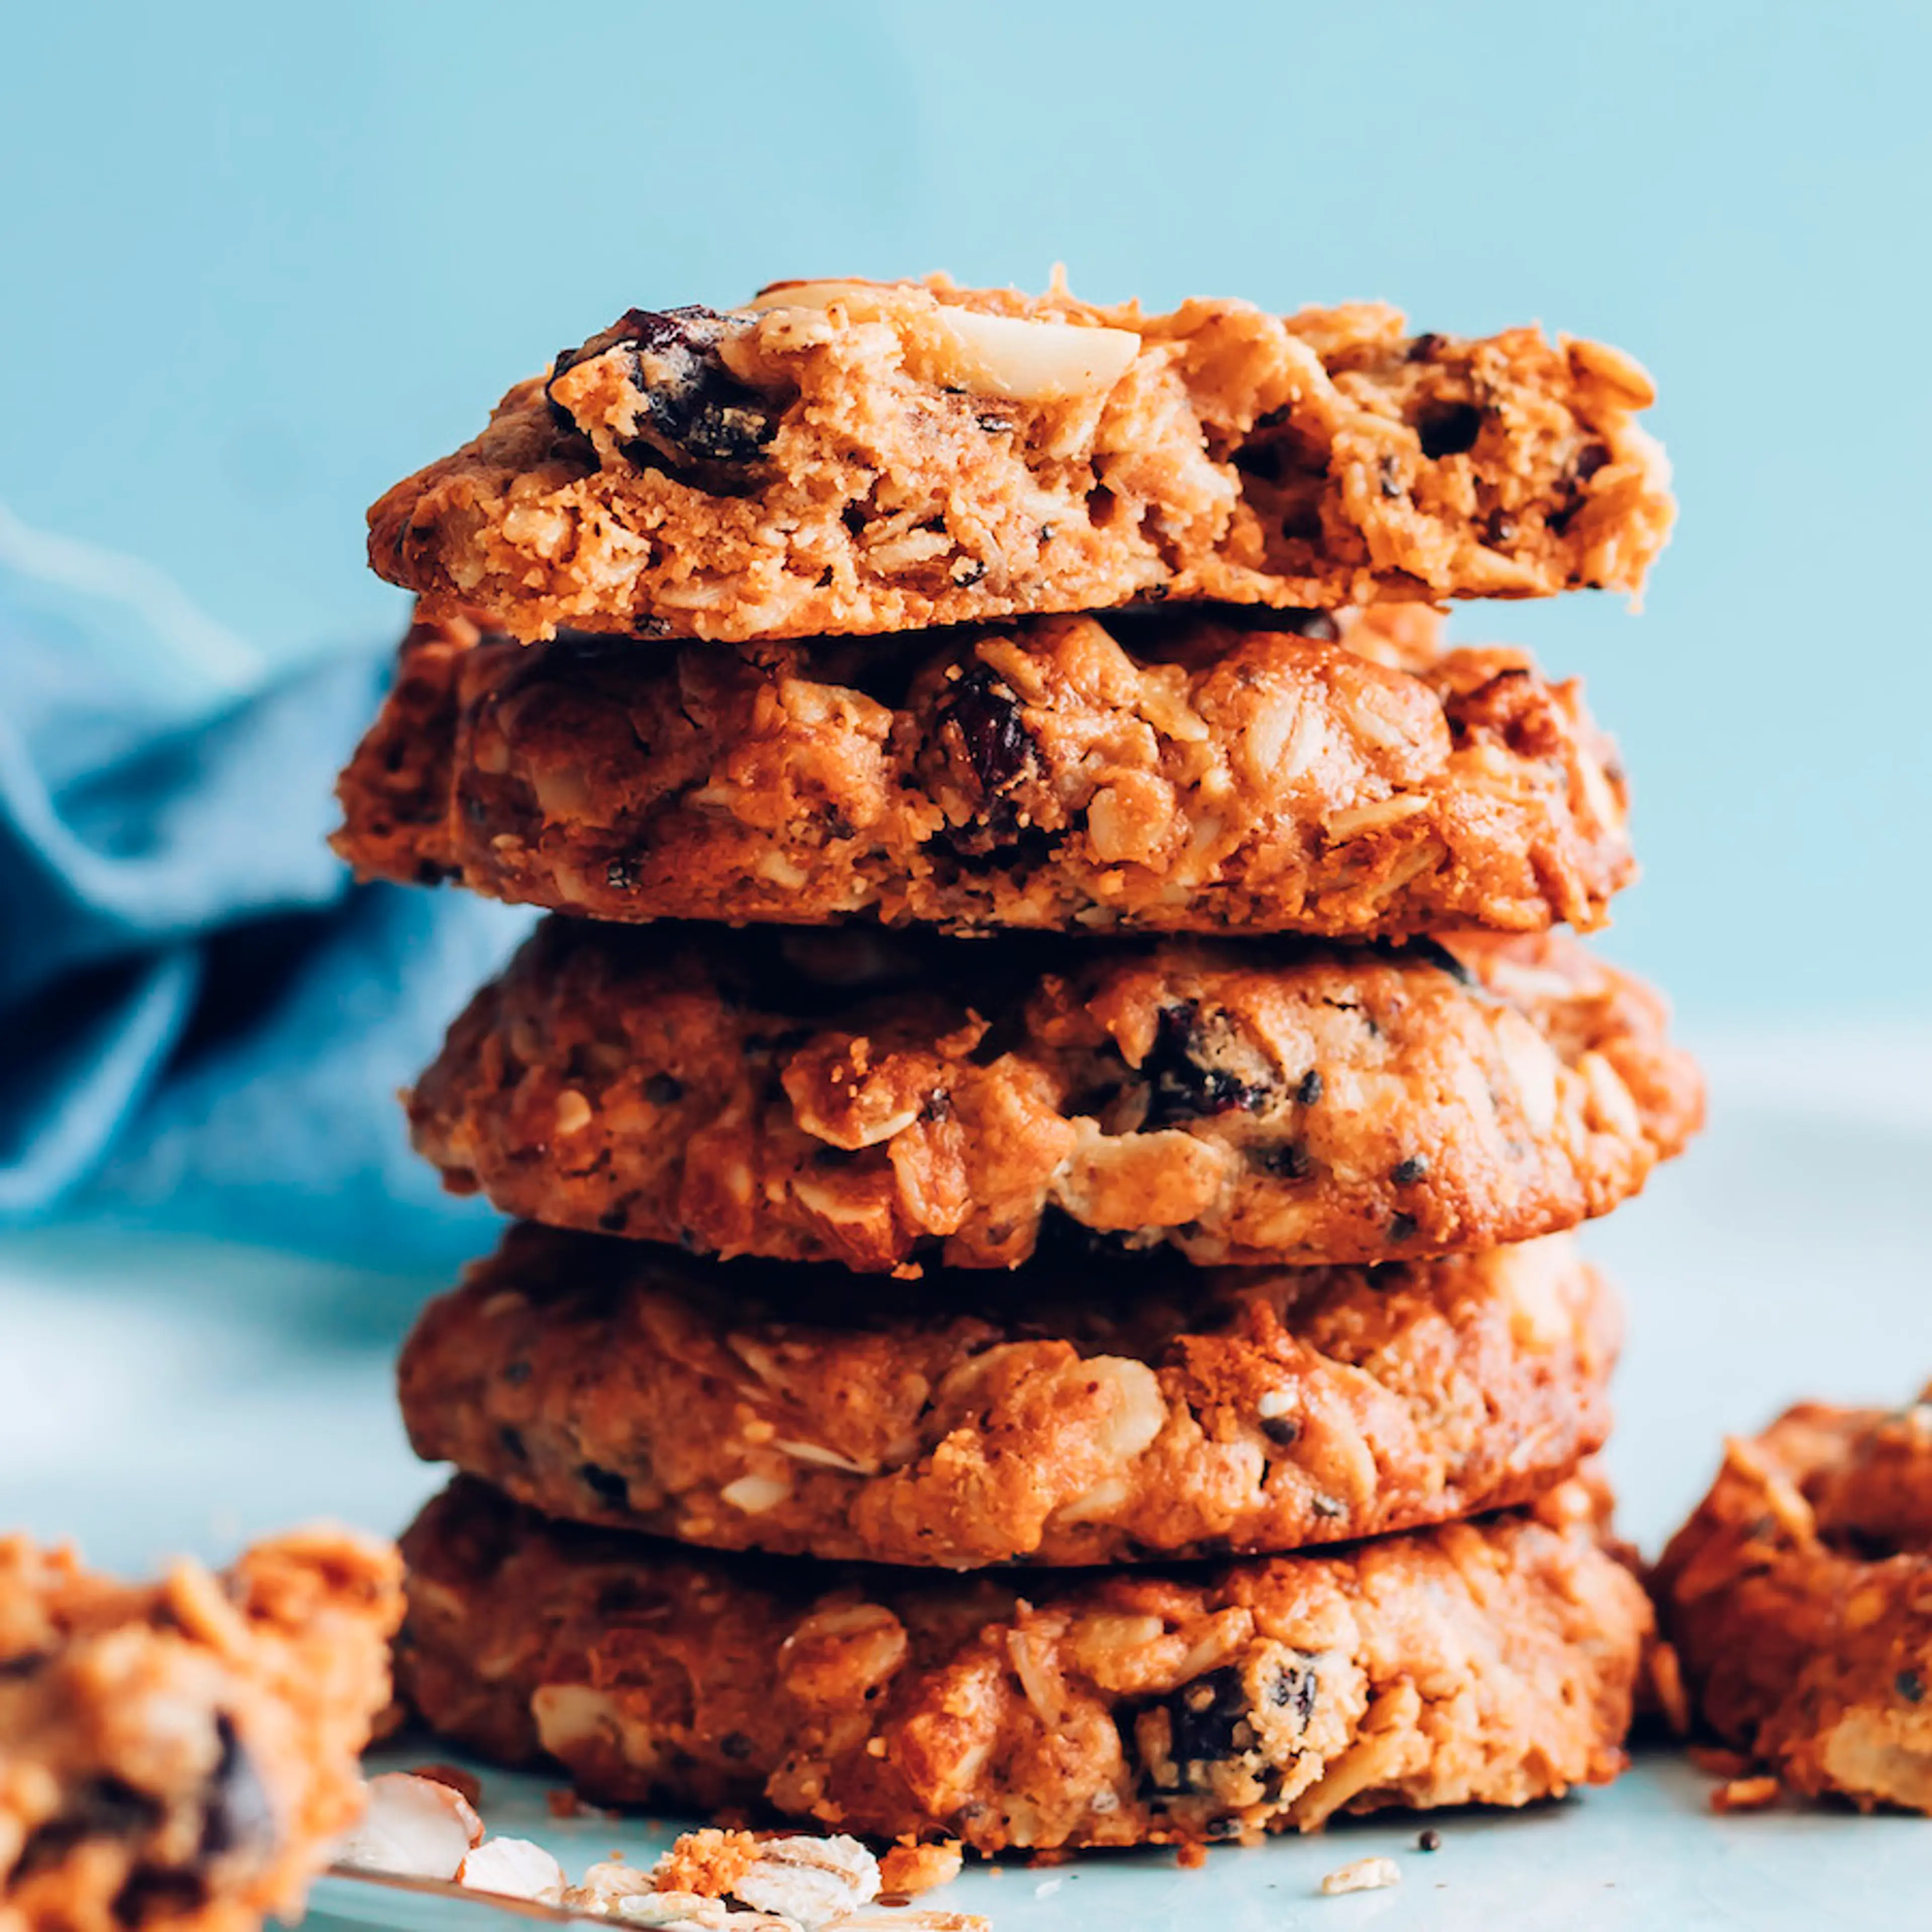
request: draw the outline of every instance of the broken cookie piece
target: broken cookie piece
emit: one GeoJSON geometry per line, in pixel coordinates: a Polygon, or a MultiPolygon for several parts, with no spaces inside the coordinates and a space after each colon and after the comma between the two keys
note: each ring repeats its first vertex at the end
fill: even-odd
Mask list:
{"type": "Polygon", "coordinates": [[[1619,351],[1522,327],[1478,340],[1410,332],[1396,310],[1371,303],[1275,316],[1239,300],[1192,300],[1168,316],[1080,302],[1059,286],[1040,297],[933,280],[778,284],[742,309],[636,309],[510,392],[476,441],[395,487],[370,512],[370,560],[380,574],[422,594],[435,616],[475,604],[526,640],[570,628],[632,636],[746,639],[883,632],[1167,598],[1306,608],[1473,596],[1537,596],[1580,586],[1637,591],[1673,517],[1664,455],[1636,421],[1654,395],[1644,370],[1619,351]]]}
{"type": "Polygon", "coordinates": [[[128,1586],[85,1571],[70,1547],[45,1548],[20,1535],[0,1540],[0,1927],[6,1932],[130,1932],[146,1927],[227,1931],[292,1912],[364,1802],[357,1759],[389,1696],[388,1642],[402,1614],[400,1564],[391,1546],[336,1528],[294,1532],[256,1545],[221,1575],[184,1561],[153,1586],[128,1586]]]}

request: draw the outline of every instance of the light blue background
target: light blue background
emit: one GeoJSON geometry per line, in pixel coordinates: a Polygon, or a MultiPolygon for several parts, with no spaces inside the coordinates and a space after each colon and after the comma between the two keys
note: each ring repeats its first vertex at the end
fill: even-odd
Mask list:
{"type": "Polygon", "coordinates": [[[1657,373],[1684,518],[1640,620],[1600,598],[1471,613],[1462,628],[1532,642],[1552,665],[1583,670],[1634,771],[1648,881],[1624,901],[1615,946],[1671,987],[1694,1023],[1794,1014],[1924,1014],[1932,920],[1922,878],[1931,676],[1922,586],[1932,390],[1924,340],[1932,8],[1663,0],[1600,5],[867,4],[548,6],[393,0],[383,5],[68,4],[12,9],[0,69],[0,498],[32,523],[152,557],[230,626],[287,656],[398,622],[401,603],[362,571],[360,511],[387,483],[472,433],[501,388],[632,304],[732,301],[778,274],[921,272],[1038,285],[1056,258],[1096,297],[1238,292],[1274,305],[1384,296],[1431,328],[1480,332],[1531,317],[1627,346],[1657,373]]]}

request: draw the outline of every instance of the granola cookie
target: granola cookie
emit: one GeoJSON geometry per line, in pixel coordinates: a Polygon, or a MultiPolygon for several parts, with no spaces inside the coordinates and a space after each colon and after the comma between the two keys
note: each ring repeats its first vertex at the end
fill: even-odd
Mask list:
{"type": "Polygon", "coordinates": [[[410,1101],[416,1144],[458,1192],[480,1189],[518,1217],[680,1244],[695,1250],[890,1270],[922,1258],[968,1268],[1012,1267],[1048,1240],[1099,1238],[1109,1252],[1171,1244],[1196,1263],[1369,1262],[1526,1240],[1610,1210],[1683,1144],[1699,1120],[1702,1091],[1693,1064],[1666,1041],[1661,1002],[1564,935],[1462,935],[1444,944],[1343,947],[1301,939],[1088,942],[1027,933],[962,940],[908,928],[596,926],[553,916],[460,1018],[410,1101]]]}
{"type": "Polygon", "coordinates": [[[358,1757],[389,1696],[388,1644],[403,1613],[400,1564],[393,1548],[335,1529],[287,1534],[254,1546],[222,1576],[183,1562],[155,1586],[128,1586],[83,1570],[70,1547],[44,1549],[21,1535],[0,1540],[0,1932],[174,1927],[242,1932],[272,1912],[290,1917],[362,1804],[358,1757]]]}
{"type": "Polygon", "coordinates": [[[402,1411],[418,1454],[453,1463],[549,1514],[634,1528],[710,1546],[958,1569],[1025,1561],[1064,1565],[1286,1550],[1426,1525],[1528,1501],[1568,1474],[1608,1435],[1607,1384],[1621,1334],[1616,1301],[1564,1237],[1466,1256],[1366,1268],[1198,1270],[1170,1252],[1130,1262],[1047,1264],[920,1285],[795,1263],[696,1260],[674,1250],[525,1226],[420,1318],[400,1364],[402,1411]]]}
{"type": "Polygon", "coordinates": [[[1583,586],[1636,591],[1673,516],[1664,456],[1636,420],[1654,395],[1648,376],[1618,351],[1522,327],[1480,340],[1408,333],[1396,310],[1369,304],[1273,317],[1240,301],[1192,301],[1169,316],[1010,292],[930,282],[779,284],[742,310],[635,310],[508,393],[476,440],[393,488],[370,512],[371,565],[441,610],[476,604],[526,640],[566,629],[733,640],[894,631],[1016,615],[1103,608],[1158,596],[1304,608],[1465,596],[1530,596],[1583,586]]]}
{"type": "Polygon", "coordinates": [[[1414,649],[1434,614],[1410,606],[1423,625],[1264,613],[1260,630],[1230,609],[1035,619],[1006,630],[640,652],[607,639],[520,646],[463,619],[418,622],[405,641],[397,684],[339,786],[346,822],[334,845],[364,874],[406,883],[453,878],[488,896],[608,920],[673,917],[811,924],[860,915],[964,930],[991,927],[1300,931],[1335,937],[1396,936],[1454,925],[1516,930],[1601,924],[1610,896],[1633,876],[1622,772],[1571,682],[1548,684],[1518,651],[1414,649]]]}
{"type": "Polygon", "coordinates": [[[1479,1803],[1516,1806],[1616,1774],[1651,1609],[1636,1578],[1600,1546],[1593,1498],[1578,1485],[1553,1491],[1537,1511],[1376,1540],[1340,1554],[1247,1558],[1204,1569],[958,1576],[716,1554],[546,1520],[465,1478],[431,1502],[404,1538],[411,1606],[398,1653],[398,1680],[429,1724],[486,1756],[524,1763],[547,1753],[594,1802],[757,1807],[882,1838],[943,1832],[980,1851],[1200,1840],[1318,1827],[1336,1813],[1479,1803]]]}
{"type": "Polygon", "coordinates": [[[1660,1616],[1700,1714],[1721,1738],[1760,1759],[1786,1785],[1805,1794],[1839,1793],[1866,1810],[1881,1803],[1932,1812],[1932,1389],[1902,1412],[1804,1404],[1790,1409],[1760,1437],[1732,1441],[1714,1487],[1667,1549],[1653,1580],[1660,1616]]]}

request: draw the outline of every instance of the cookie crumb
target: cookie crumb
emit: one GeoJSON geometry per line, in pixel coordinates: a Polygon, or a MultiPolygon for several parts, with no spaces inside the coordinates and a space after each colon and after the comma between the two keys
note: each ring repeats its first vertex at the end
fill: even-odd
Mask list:
{"type": "Polygon", "coordinates": [[[748,1832],[707,1828],[681,1835],[652,1868],[652,1879],[655,1889],[721,1898],[730,1894],[761,1854],[758,1839],[748,1832]]]}
{"type": "Polygon", "coordinates": [[[963,1847],[960,1840],[949,1840],[937,1844],[899,1844],[890,1849],[880,1859],[880,1883],[884,1893],[913,1895],[949,1883],[958,1876],[963,1864],[963,1847]]]}
{"type": "Polygon", "coordinates": [[[1353,1862],[1324,1875],[1318,1887],[1322,1895],[1331,1896],[1393,1886],[1400,1883],[1401,1873],[1394,1860],[1387,1857],[1370,1857],[1353,1862]]]}
{"type": "Polygon", "coordinates": [[[549,1814],[553,1818],[560,1820],[569,1820],[581,1815],[585,1808],[574,1790],[567,1787],[550,1787],[545,1792],[545,1802],[549,1814]]]}
{"type": "Polygon", "coordinates": [[[1198,1840],[1189,1840],[1180,1844],[1176,1854],[1176,1863],[1183,1868],[1190,1870],[1198,1869],[1205,1864],[1208,1854],[1205,1845],[1198,1840]]]}
{"type": "Polygon", "coordinates": [[[1720,1814],[1763,1810],[1775,1803],[1782,1793],[1781,1781],[1770,1774],[1731,1779],[1712,1793],[1711,1809],[1720,1814]]]}
{"type": "Polygon", "coordinates": [[[1712,1776],[1729,1781],[1745,1778],[1752,1772],[1752,1761],[1746,1754],[1726,1748],[1696,1745],[1688,1747],[1685,1756],[1695,1768],[1712,1776]]]}

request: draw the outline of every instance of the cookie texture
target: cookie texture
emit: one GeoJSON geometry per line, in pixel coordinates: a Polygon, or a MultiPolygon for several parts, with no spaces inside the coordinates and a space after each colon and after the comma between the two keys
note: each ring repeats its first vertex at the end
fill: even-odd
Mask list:
{"type": "Polygon", "coordinates": [[[856,916],[947,927],[1304,932],[1330,936],[1398,936],[1448,926],[1592,928],[1633,873],[1622,774],[1573,682],[1549,684],[1520,652],[1434,646],[1432,612],[1398,605],[1337,623],[1325,613],[1245,619],[1228,608],[1028,620],[1005,630],[642,652],[607,638],[520,646],[463,619],[418,622],[404,644],[395,686],[339,786],[346,822],[334,843],[364,875],[408,883],[450,878],[490,896],[615,921],[671,917],[812,924],[856,916]]]}
{"type": "Polygon", "coordinates": [[[1371,304],[1272,316],[1239,301],[1192,301],[1168,316],[1008,291],[964,290],[929,283],[778,284],[745,310],[636,310],[508,394],[476,441],[395,487],[370,510],[370,560],[378,573],[425,596],[434,614],[476,604],[526,640],[563,628],[733,640],[890,632],[1021,614],[1100,609],[1156,596],[1307,608],[1462,596],[1533,596],[1582,586],[1636,590],[1673,515],[1664,457],[1636,420],[1654,398],[1649,377],[1619,351],[1522,327],[1479,340],[1409,333],[1394,310],[1371,304]]]}
{"type": "Polygon", "coordinates": [[[459,1019],[410,1101],[415,1143],[459,1192],[478,1188],[518,1217],[680,1244],[697,1251],[894,1269],[926,1258],[969,1268],[1012,1267],[1046,1241],[1115,1252],[1171,1245],[1196,1263],[1368,1262],[1531,1240],[1614,1207],[1694,1130],[1702,1102],[1695,1067],[1666,1041],[1661,1002],[1563,935],[1469,935],[1402,947],[1338,947],[1304,940],[1120,941],[1105,947],[1040,934],[959,940],[909,929],[602,926],[552,917],[459,1019]]]}
{"type": "Polygon", "coordinates": [[[1660,1613],[1700,1717],[1720,1737],[1765,1762],[1786,1785],[1806,1794],[1838,1793],[1867,1810],[1882,1804],[1932,1812],[1932,1390],[1914,1405],[1897,1412],[1804,1404],[1790,1410],[1760,1437],[1732,1441],[1714,1487],[1669,1546],[1653,1580],[1660,1613]]]}
{"type": "Polygon", "coordinates": [[[268,1912],[295,1917],[308,1886],[362,1808],[358,1756],[389,1696],[388,1642],[402,1616],[401,1566],[394,1549],[338,1530],[288,1534],[255,1546],[223,1576],[184,1562],[153,1586],[128,1586],[83,1570],[70,1548],[42,1548],[20,1535],[0,1540],[0,1926],[5,1932],[173,1927],[253,1932],[268,1912]]]}
{"type": "Polygon", "coordinates": [[[401,1358],[403,1414],[419,1455],[453,1463],[550,1515],[612,1524],[711,1546],[956,1568],[1029,1561],[1065,1565],[1292,1550],[1441,1522],[1532,1499],[1601,1444],[1610,1428],[1606,1387],[1621,1334],[1616,1304],[1566,1237],[1467,1256],[1366,1268],[1196,1270],[1169,1253],[1135,1261],[1036,1262],[1018,1271],[907,1283],[801,1264],[702,1261],[663,1248],[527,1226],[422,1316],[401,1358]]]}
{"type": "Polygon", "coordinates": [[[940,1832],[982,1852],[1250,1837],[1388,1805],[1521,1804],[1616,1774],[1650,1607],[1636,1580],[1601,1546],[1588,1494],[1565,1485],[1530,1514],[1384,1538],[1336,1555],[1250,1558],[1204,1569],[952,1577],[716,1555],[546,1521],[465,1478],[431,1502],[405,1538],[411,1606],[398,1654],[398,1679],[424,1719],[465,1746],[513,1763],[548,1754],[596,1802],[756,1807],[878,1838],[940,1832]]]}

